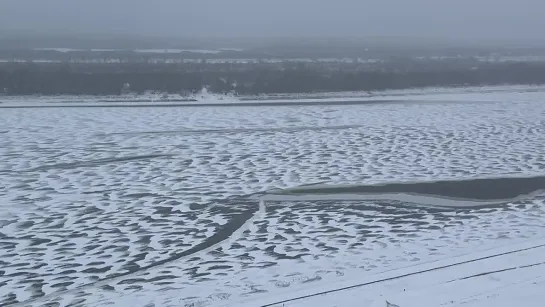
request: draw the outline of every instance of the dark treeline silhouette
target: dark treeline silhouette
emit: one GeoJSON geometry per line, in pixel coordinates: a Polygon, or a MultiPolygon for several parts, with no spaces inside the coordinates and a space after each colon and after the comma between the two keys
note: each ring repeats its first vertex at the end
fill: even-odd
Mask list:
{"type": "Polygon", "coordinates": [[[545,84],[545,63],[480,62],[475,60],[404,60],[400,59],[381,63],[277,63],[235,64],[229,63],[159,64],[137,63],[99,64],[64,63],[0,63],[0,93],[11,95],[27,95],[31,94],[54,95],[60,94],[91,95],[116,95],[128,91],[139,93],[150,91],[156,91],[168,93],[194,93],[206,86],[211,92],[224,93],[233,91],[239,94],[292,93],[349,91],[369,91],[439,86],[471,86],[513,84],[545,84]]]}

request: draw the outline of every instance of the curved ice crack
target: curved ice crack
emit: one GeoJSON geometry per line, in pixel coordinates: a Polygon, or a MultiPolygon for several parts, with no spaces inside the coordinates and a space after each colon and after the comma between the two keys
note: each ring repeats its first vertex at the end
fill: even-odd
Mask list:
{"type": "Polygon", "coordinates": [[[170,257],[139,268],[135,270],[114,274],[99,280],[70,289],[63,291],[50,293],[46,295],[37,298],[15,303],[7,304],[10,306],[25,306],[32,303],[37,303],[45,301],[53,297],[61,296],[75,292],[84,290],[89,288],[98,287],[114,281],[144,272],[150,269],[155,268],[190,257],[194,257],[200,254],[205,254],[218,248],[225,244],[229,244],[235,240],[258,218],[264,216],[266,209],[264,201],[260,201],[257,208],[249,209],[218,229],[215,234],[210,237],[203,242],[182,252],[177,253],[170,257]]]}

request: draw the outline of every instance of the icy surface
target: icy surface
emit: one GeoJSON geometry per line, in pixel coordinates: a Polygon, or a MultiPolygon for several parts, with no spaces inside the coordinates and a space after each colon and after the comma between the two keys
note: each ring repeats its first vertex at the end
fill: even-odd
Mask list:
{"type": "Polygon", "coordinates": [[[104,108],[0,109],[0,277],[0,305],[25,306],[103,306],[109,303],[141,306],[207,306],[256,297],[303,286],[329,284],[340,278],[359,276],[467,252],[488,244],[502,244],[544,236],[544,197],[529,198],[481,209],[437,210],[413,207],[394,201],[311,201],[259,202],[256,193],[314,183],[345,184],[486,177],[542,175],[545,168],[545,114],[544,93],[481,93],[477,102],[451,103],[407,103],[352,106],[314,106],[223,108],[192,107],[182,108],[104,108]]]}
{"type": "Polygon", "coordinates": [[[392,307],[399,306],[412,307],[461,306],[490,307],[507,307],[525,305],[539,305],[545,297],[541,289],[545,283],[545,260],[543,256],[545,252],[545,240],[531,240],[523,243],[487,249],[466,254],[423,263],[398,269],[389,270],[352,280],[341,281],[327,286],[300,289],[271,297],[237,302],[235,306],[308,307],[313,306],[330,307],[334,306],[357,307],[361,306],[378,307],[392,307]]]}

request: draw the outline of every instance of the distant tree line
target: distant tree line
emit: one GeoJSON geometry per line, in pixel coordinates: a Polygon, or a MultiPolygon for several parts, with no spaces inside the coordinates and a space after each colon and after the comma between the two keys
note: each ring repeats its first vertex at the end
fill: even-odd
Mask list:
{"type": "Polygon", "coordinates": [[[168,93],[186,93],[197,92],[206,86],[210,91],[220,93],[235,92],[239,94],[323,92],[346,91],[369,91],[437,86],[470,86],[512,84],[545,84],[545,63],[531,63],[471,62],[457,63],[437,61],[418,64],[414,62],[389,62],[374,66],[363,66],[357,70],[353,64],[308,64],[296,63],[288,65],[257,65],[247,64],[235,67],[228,65],[207,65],[188,67],[176,65],[126,64],[82,64],[50,63],[46,64],[4,63],[0,65],[0,93],[11,95],[26,95],[31,94],[54,95],[60,94],[111,95],[122,94],[128,83],[130,91],[137,93],[156,91],[168,93]]]}

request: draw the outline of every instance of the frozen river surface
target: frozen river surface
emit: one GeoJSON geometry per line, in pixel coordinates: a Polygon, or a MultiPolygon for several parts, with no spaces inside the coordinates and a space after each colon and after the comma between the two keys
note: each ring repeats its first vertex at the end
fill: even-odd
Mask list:
{"type": "MultiPolygon", "coordinates": [[[[271,200],[267,191],[316,183],[362,185],[381,183],[448,180],[456,184],[470,178],[493,177],[503,188],[507,179],[545,175],[545,93],[472,94],[471,100],[456,101],[453,93],[446,103],[430,102],[423,96],[405,103],[297,106],[117,108],[32,108],[0,110],[0,306],[103,306],[108,304],[134,306],[212,306],[307,286],[332,283],[341,278],[362,276],[466,252],[485,245],[498,245],[545,236],[545,200],[536,188],[531,195],[502,199],[491,206],[456,208],[433,207],[433,198],[450,195],[426,195],[426,207],[386,197],[283,199],[271,200]]],[[[402,193],[393,184],[391,194],[402,193]]]]}

